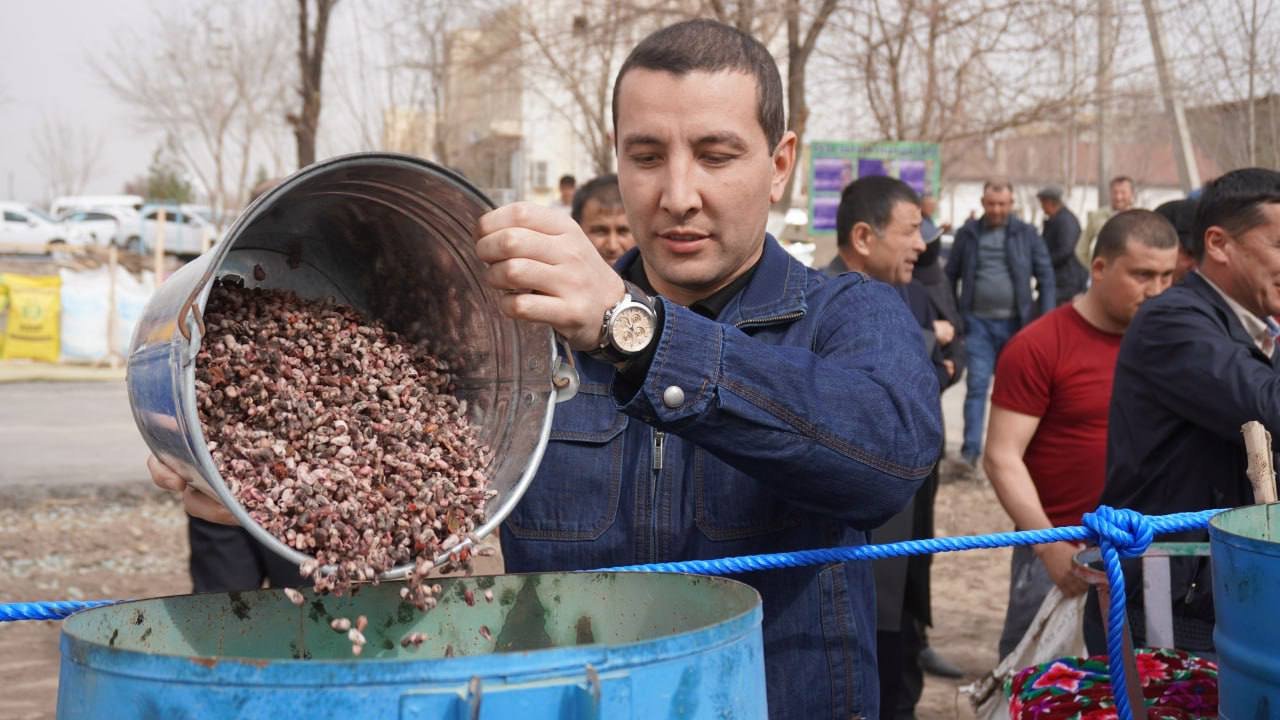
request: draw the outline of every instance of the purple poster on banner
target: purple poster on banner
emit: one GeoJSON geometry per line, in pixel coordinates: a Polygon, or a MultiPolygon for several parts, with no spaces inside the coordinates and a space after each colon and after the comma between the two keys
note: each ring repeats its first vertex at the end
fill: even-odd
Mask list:
{"type": "Polygon", "coordinates": [[[816,158],[813,166],[814,176],[814,190],[820,192],[842,192],[843,188],[852,180],[852,164],[850,160],[839,158],[816,158]]]}
{"type": "Polygon", "coordinates": [[[908,185],[918,194],[924,194],[927,186],[926,178],[927,166],[925,161],[919,160],[898,160],[899,179],[908,185]]]}
{"type": "Polygon", "coordinates": [[[815,197],[812,202],[813,207],[812,228],[818,232],[834,232],[837,228],[837,214],[840,198],[836,197],[815,197]]]}
{"type": "Polygon", "coordinates": [[[884,176],[889,174],[884,160],[878,159],[858,158],[858,178],[872,176],[884,176]]]}

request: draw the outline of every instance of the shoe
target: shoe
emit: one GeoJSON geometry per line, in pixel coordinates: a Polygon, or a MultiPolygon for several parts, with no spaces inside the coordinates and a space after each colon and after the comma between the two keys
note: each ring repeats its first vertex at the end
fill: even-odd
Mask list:
{"type": "Polygon", "coordinates": [[[978,463],[980,455],[975,453],[963,453],[961,456],[961,460],[969,469],[974,470],[978,467],[978,463]]]}
{"type": "Polygon", "coordinates": [[[931,647],[924,647],[919,656],[919,665],[923,672],[933,676],[952,679],[959,679],[964,677],[964,673],[961,669],[942,657],[931,647]]]}

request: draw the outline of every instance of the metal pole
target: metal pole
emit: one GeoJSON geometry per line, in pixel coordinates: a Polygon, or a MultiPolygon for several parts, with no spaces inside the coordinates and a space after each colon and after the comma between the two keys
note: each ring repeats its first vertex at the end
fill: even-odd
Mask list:
{"type": "Polygon", "coordinates": [[[1154,0],[1143,0],[1143,5],[1147,20],[1160,85],[1167,114],[1172,127],[1174,155],[1177,161],[1180,183],[1184,192],[1190,192],[1199,182],[1199,174],[1182,105],[1178,99],[1176,89],[1173,85],[1162,43],[1158,19],[1154,5],[1154,0]]]}
{"type": "Polygon", "coordinates": [[[156,215],[155,234],[153,245],[154,281],[157,287],[162,282],[165,236],[166,210],[160,209],[156,215]]]}
{"type": "Polygon", "coordinates": [[[1111,176],[1111,153],[1109,133],[1109,110],[1112,81],[1112,7],[1111,0],[1098,0],[1098,51],[1097,84],[1096,88],[1098,108],[1098,160],[1097,189],[1098,207],[1104,207],[1109,201],[1109,180],[1111,176]]]}

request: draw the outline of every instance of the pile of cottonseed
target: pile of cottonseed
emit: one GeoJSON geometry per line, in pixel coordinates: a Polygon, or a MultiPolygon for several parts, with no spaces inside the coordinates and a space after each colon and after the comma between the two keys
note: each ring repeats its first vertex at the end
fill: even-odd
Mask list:
{"type": "MultiPolygon", "coordinates": [[[[206,330],[196,367],[198,410],[210,452],[229,489],[258,524],[291,547],[315,559],[300,566],[303,576],[313,578],[317,591],[342,594],[396,566],[415,564],[401,595],[422,610],[435,606],[439,586],[425,582],[435,557],[453,547],[484,521],[485,502],[493,496],[484,471],[492,457],[467,419],[467,402],[456,399],[450,367],[420,347],[342,305],[301,299],[289,291],[253,289],[219,281],[212,290],[204,315],[206,330]]],[[[470,560],[465,548],[454,555],[460,565],[470,560]]]]}

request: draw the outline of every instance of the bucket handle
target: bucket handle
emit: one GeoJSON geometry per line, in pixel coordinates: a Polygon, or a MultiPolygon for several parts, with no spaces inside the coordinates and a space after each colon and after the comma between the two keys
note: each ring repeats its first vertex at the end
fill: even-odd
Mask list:
{"type": "Polygon", "coordinates": [[[557,358],[553,359],[556,365],[553,375],[552,382],[555,389],[557,404],[572,399],[578,392],[581,382],[574,358],[574,353],[567,340],[555,332],[553,346],[558,349],[562,348],[562,354],[557,358]]]}
{"type": "Polygon", "coordinates": [[[184,303],[180,306],[177,318],[178,330],[185,340],[190,343],[192,339],[191,332],[186,320],[189,313],[192,318],[199,332],[199,336],[203,338],[206,331],[202,313],[196,311],[195,306],[199,295],[206,285],[212,278],[217,268],[217,263],[210,263],[204,274],[196,284],[184,303]]]}

